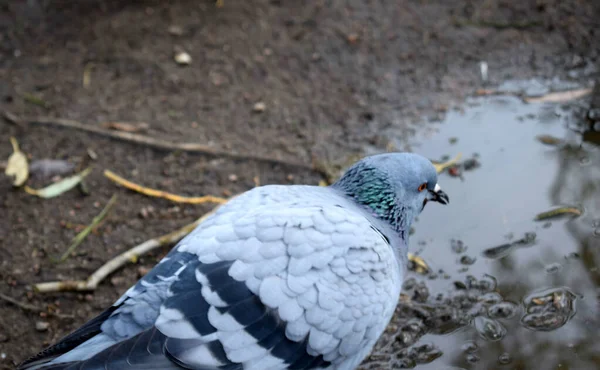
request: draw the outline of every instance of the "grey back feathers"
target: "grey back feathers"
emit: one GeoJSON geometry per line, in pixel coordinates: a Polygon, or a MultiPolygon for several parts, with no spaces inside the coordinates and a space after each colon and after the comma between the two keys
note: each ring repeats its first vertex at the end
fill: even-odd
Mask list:
{"type": "Polygon", "coordinates": [[[402,284],[406,254],[407,232],[413,219],[433,193],[437,179],[435,169],[425,158],[411,154],[395,153],[368,157],[351,167],[339,181],[330,187],[273,185],[258,187],[238,196],[223,206],[182,240],[163,260],[133,286],[110,308],[55,345],[22,364],[19,369],[67,370],[152,369],[250,370],[315,369],[353,370],[369,352],[385,328],[395,309],[402,284]]]}

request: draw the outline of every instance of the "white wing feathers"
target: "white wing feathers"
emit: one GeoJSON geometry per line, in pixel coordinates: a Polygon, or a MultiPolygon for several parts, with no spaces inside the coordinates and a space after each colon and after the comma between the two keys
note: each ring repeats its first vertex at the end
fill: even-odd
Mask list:
{"type": "Polygon", "coordinates": [[[185,368],[206,370],[353,369],[369,352],[394,311],[400,291],[402,270],[387,237],[373,225],[368,215],[344,198],[327,188],[292,186],[266,186],[244,193],[223,206],[183,240],[153,269],[107,311],[55,346],[25,363],[21,369],[165,369],[185,368]]]}

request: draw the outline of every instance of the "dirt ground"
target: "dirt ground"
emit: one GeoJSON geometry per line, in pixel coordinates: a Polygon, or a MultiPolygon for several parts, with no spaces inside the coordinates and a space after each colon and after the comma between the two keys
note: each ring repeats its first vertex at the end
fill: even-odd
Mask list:
{"type": "MultiPolygon", "coordinates": [[[[150,126],[143,134],[171,141],[203,143],[224,151],[272,157],[309,165],[314,161],[338,164],[370,147],[385,151],[389,139],[380,133],[390,127],[403,128],[407,139],[422,126],[418,117],[438,118],[452,105],[482,86],[479,62],[488,62],[489,85],[511,78],[576,76],[578,70],[600,59],[600,2],[575,0],[481,1],[456,0],[412,1],[323,0],[307,2],[274,0],[226,1],[220,9],[210,0],[149,1],[93,0],[44,0],[18,1],[0,0],[0,109],[21,116],[46,116],[72,119],[94,127],[106,122],[145,122],[150,126]],[[173,59],[175,50],[184,50],[193,58],[189,66],[178,65],[173,59]],[[263,112],[255,112],[255,103],[265,103],[263,112]]],[[[31,159],[68,159],[80,169],[92,164],[94,169],[87,182],[90,196],[76,190],[46,201],[13,189],[9,178],[0,180],[0,293],[43,309],[42,314],[26,311],[0,300],[0,368],[9,368],[77,327],[110,304],[169,250],[165,247],[116,272],[93,293],[34,294],[30,284],[50,280],[84,278],[110,258],[147,239],[174,230],[210,210],[210,205],[181,205],[120,189],[101,175],[106,168],[139,183],[183,195],[227,195],[253,188],[256,175],[262,183],[317,183],[321,178],[315,171],[258,161],[165,151],[54,126],[0,121],[0,161],[6,160],[12,151],[8,137],[15,136],[31,159]],[[77,255],[58,265],[48,259],[63,252],[76,232],[69,224],[88,224],[114,193],[120,198],[104,223],[82,244],[77,255]],[[48,309],[67,317],[46,316],[48,309]],[[90,150],[97,154],[96,160],[87,155],[90,150]]],[[[51,180],[33,177],[28,185],[41,188],[51,180]]]]}

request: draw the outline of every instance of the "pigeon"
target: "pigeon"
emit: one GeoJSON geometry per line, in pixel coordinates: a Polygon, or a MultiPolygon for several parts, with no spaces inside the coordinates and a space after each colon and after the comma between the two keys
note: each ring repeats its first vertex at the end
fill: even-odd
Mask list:
{"type": "Polygon", "coordinates": [[[188,369],[211,370],[355,369],[369,353],[391,319],[399,298],[405,270],[410,226],[430,200],[445,204],[450,200],[437,183],[437,171],[428,159],[414,153],[387,153],[364,157],[349,168],[338,181],[329,186],[287,185],[267,185],[254,188],[230,200],[185,237],[151,270],[106,310],[58,342],[22,363],[17,369],[38,370],[188,369]]]}

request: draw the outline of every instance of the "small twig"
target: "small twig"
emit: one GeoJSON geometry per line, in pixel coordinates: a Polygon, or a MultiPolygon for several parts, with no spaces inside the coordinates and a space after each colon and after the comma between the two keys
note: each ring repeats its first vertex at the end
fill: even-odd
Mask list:
{"type": "Polygon", "coordinates": [[[61,314],[54,312],[48,311],[34,305],[18,301],[16,299],[4,294],[0,293],[0,300],[2,300],[20,308],[25,311],[29,312],[38,313],[44,313],[49,316],[54,316],[60,318],[73,318],[73,315],[67,315],[61,314]]]}
{"type": "Polygon", "coordinates": [[[491,21],[479,20],[468,20],[454,19],[453,22],[455,26],[468,26],[488,28],[503,29],[516,29],[521,30],[533,27],[541,26],[543,24],[538,21],[504,22],[491,21]]]}
{"type": "Polygon", "coordinates": [[[438,162],[432,162],[435,168],[437,173],[441,173],[442,172],[446,169],[454,165],[459,161],[461,157],[461,153],[459,153],[452,159],[442,163],[438,162]]]}
{"type": "Polygon", "coordinates": [[[291,162],[280,159],[252,154],[233,153],[213,148],[206,145],[195,143],[176,143],[163,140],[140,134],[128,132],[109,130],[96,126],[86,125],[74,120],[48,117],[43,116],[35,117],[19,117],[7,111],[3,111],[4,118],[10,122],[16,124],[28,123],[33,124],[52,125],[67,128],[74,129],[97,134],[112,138],[149,146],[160,149],[174,151],[180,151],[210,155],[218,157],[226,157],[234,159],[250,160],[299,168],[315,172],[323,176],[328,175],[319,169],[303,163],[291,162]]]}
{"type": "Polygon", "coordinates": [[[0,293],[0,299],[18,307],[26,311],[35,312],[43,312],[44,310],[36,306],[29,304],[21,302],[7,295],[0,293]]]}
{"type": "Polygon", "coordinates": [[[208,203],[210,202],[220,204],[226,203],[228,199],[208,195],[199,197],[187,197],[173,194],[159,190],[149,188],[136,184],[121,177],[109,170],[105,170],[104,175],[112,181],[129,189],[148,196],[163,198],[177,203],[198,204],[208,203]]]}
{"type": "Polygon", "coordinates": [[[118,196],[113,195],[107,204],[97,216],[93,218],[92,222],[88,225],[80,232],[74,237],[72,243],[66,251],[62,254],[60,258],[54,260],[54,262],[60,263],[65,261],[85,239],[92,231],[104,218],[108,213],[116,201],[118,196]]]}
{"type": "Polygon", "coordinates": [[[62,281],[41,283],[34,285],[34,289],[38,292],[43,293],[63,291],[91,291],[96,289],[99,283],[112,273],[129,262],[135,262],[142,255],[163,246],[175,243],[195,229],[198,225],[215,212],[218,207],[215,207],[212,211],[206,214],[194,222],[168,234],[148,240],[117,256],[106,263],[93,273],[87,280],[71,281],[62,281]]]}
{"type": "Polygon", "coordinates": [[[585,89],[572,90],[549,93],[543,96],[537,97],[525,97],[524,100],[527,103],[546,103],[544,102],[557,103],[564,102],[580,98],[588,95],[592,93],[592,88],[583,88],[585,89]]]}

